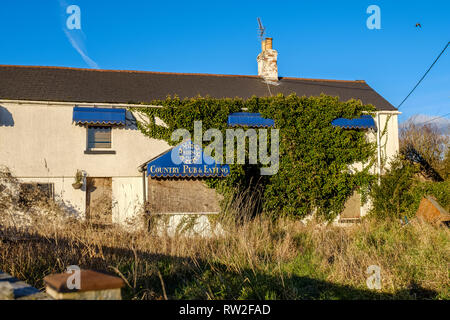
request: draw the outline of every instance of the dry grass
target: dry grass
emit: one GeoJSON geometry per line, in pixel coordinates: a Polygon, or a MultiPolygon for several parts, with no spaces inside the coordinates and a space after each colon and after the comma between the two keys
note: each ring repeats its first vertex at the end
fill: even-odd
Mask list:
{"type": "Polygon", "coordinates": [[[33,222],[27,226],[19,226],[15,220],[11,205],[17,205],[13,200],[8,204],[3,189],[4,202],[0,212],[0,269],[42,289],[42,277],[55,272],[63,272],[67,266],[76,264],[83,268],[105,271],[122,277],[126,283],[124,297],[130,299],[376,299],[421,299],[426,298],[449,299],[449,270],[450,254],[449,249],[450,231],[446,228],[435,227],[414,222],[404,226],[395,221],[365,221],[361,224],[345,228],[326,226],[312,222],[306,225],[296,221],[282,220],[275,222],[265,218],[243,219],[239,224],[230,218],[221,221],[226,233],[222,236],[210,238],[160,235],[145,230],[129,231],[118,226],[101,228],[68,217],[60,218],[63,214],[53,204],[37,202],[26,212],[33,222]],[[366,268],[371,265],[381,266],[382,289],[378,292],[368,290],[366,286],[366,268]]]}

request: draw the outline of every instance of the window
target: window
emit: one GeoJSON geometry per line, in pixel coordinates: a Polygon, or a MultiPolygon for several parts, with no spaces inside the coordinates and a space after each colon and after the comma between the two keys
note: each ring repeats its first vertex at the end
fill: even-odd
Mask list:
{"type": "Polygon", "coordinates": [[[111,147],[111,127],[105,126],[89,126],[88,129],[88,138],[87,145],[88,149],[110,149],[111,147]]]}
{"type": "Polygon", "coordinates": [[[23,208],[30,208],[32,205],[41,201],[52,200],[54,199],[54,183],[20,183],[19,201],[19,205],[23,208]]]}
{"type": "Polygon", "coordinates": [[[52,183],[21,183],[20,186],[20,192],[23,193],[37,193],[46,197],[50,199],[54,199],[54,184],[52,183]]]}

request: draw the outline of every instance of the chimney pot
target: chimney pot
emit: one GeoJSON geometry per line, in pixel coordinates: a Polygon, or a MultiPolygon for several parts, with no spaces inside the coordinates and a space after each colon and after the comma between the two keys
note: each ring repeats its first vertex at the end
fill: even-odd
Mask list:
{"type": "Polygon", "coordinates": [[[272,45],[273,39],[271,38],[266,38],[265,41],[265,50],[270,49],[272,49],[272,45]]]}

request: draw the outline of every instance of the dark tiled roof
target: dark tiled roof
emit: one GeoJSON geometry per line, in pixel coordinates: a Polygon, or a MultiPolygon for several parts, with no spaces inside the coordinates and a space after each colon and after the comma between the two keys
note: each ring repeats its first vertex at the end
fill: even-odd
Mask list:
{"type": "Polygon", "coordinates": [[[156,99],[163,99],[170,95],[177,94],[180,98],[209,95],[216,98],[233,97],[249,98],[254,95],[259,96],[266,96],[282,93],[286,95],[294,93],[300,96],[316,96],[322,93],[333,96],[338,96],[345,101],[352,98],[359,99],[366,104],[372,104],[379,110],[397,110],[393,106],[363,81],[350,81],[306,79],[281,77],[277,85],[269,85],[258,76],[244,76],[170,73],[81,69],[57,67],[15,66],[0,66],[0,99],[100,103],[134,103],[149,102],[156,99]]]}

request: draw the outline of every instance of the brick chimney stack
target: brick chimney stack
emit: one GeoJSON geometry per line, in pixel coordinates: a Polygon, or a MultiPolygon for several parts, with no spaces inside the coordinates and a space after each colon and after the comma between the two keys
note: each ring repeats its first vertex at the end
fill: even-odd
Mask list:
{"type": "Polygon", "coordinates": [[[272,48],[272,44],[273,38],[265,38],[262,42],[262,52],[257,56],[258,68],[258,75],[266,80],[271,81],[278,81],[277,55],[278,55],[277,51],[272,48]]]}

